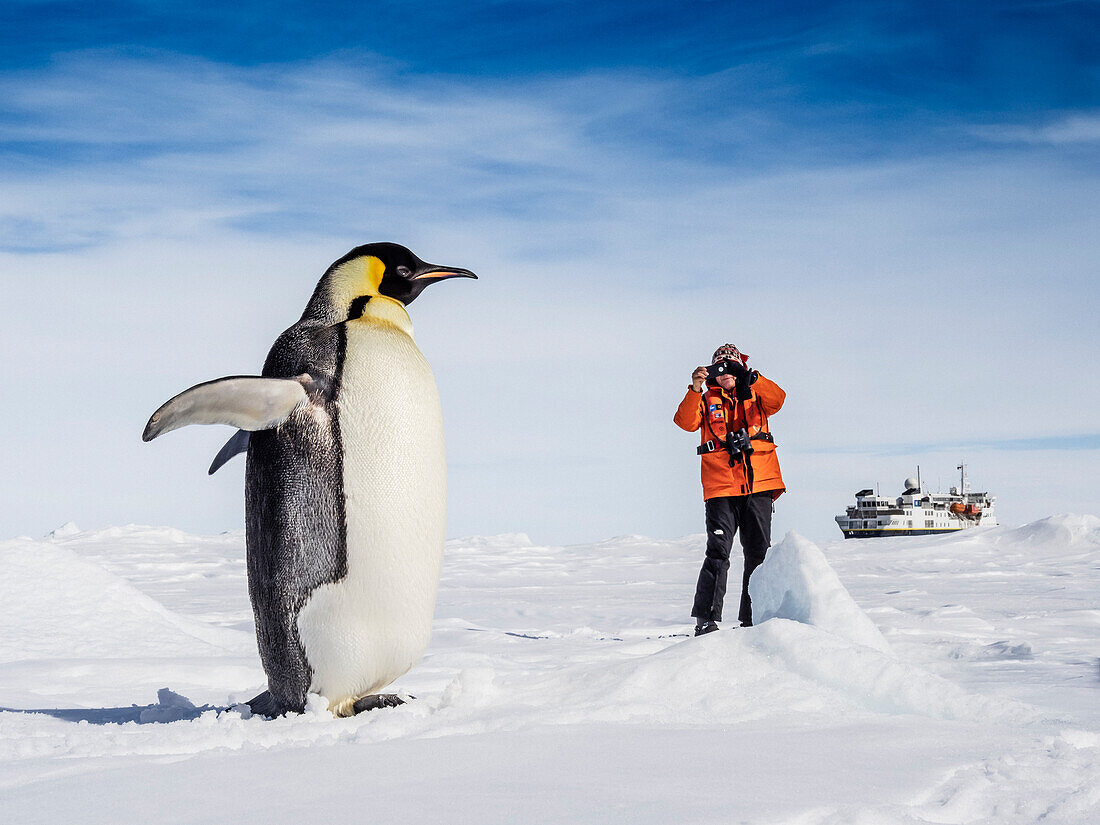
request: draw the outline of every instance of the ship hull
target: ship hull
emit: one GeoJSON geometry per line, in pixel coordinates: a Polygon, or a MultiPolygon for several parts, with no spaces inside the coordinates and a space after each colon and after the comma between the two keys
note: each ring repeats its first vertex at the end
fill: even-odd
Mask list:
{"type": "Polygon", "coordinates": [[[842,530],[845,539],[872,538],[898,536],[917,536],[943,534],[958,532],[973,528],[963,527],[941,529],[932,528],[858,529],[852,529],[842,530]]]}

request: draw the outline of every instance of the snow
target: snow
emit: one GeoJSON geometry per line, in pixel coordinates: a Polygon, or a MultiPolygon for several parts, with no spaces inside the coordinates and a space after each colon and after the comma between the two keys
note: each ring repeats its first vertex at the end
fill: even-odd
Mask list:
{"type": "Polygon", "coordinates": [[[41,539],[0,541],[0,706],[0,822],[302,822],[334,817],[422,822],[729,822],[825,825],[832,823],[1100,823],[1099,518],[1061,514],[1018,528],[982,528],[955,535],[814,543],[792,533],[772,548],[750,585],[758,625],[691,638],[690,600],[705,541],[701,534],[668,541],[628,535],[589,545],[539,546],[523,533],[448,541],[432,644],[423,661],[395,685],[409,704],[336,720],[318,697],[301,716],[269,721],[252,717],[241,703],[263,688],[247,600],[242,533],[194,537],[173,529],[130,526],[86,533],[68,525],[41,539]]]}
{"type": "Polygon", "coordinates": [[[792,532],[778,545],[770,549],[765,560],[751,578],[749,590],[756,622],[761,623],[773,618],[789,619],[832,632],[855,643],[871,647],[883,653],[891,653],[889,645],[872,621],[862,612],[846,590],[818,547],[792,532]]]}

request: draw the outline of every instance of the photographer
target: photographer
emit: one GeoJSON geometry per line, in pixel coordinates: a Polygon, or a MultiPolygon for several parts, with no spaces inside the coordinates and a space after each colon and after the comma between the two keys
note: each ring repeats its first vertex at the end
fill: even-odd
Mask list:
{"type": "Polygon", "coordinates": [[[785,490],[767,419],[782,407],[786,393],[773,382],[745,366],[748,358],[731,344],[724,344],[714,353],[711,367],[698,367],[692,374],[692,382],[673,419],[677,425],[688,432],[701,431],[701,445],[697,451],[702,458],[701,475],[704,495],[707,536],[706,556],[700,572],[691,615],[696,618],[695,636],[717,630],[722,617],[733,538],[738,529],[744,556],[744,572],[738,617],[742,626],[753,625],[748,586],[750,575],[763,560],[770,543],[772,504],[785,490]]]}

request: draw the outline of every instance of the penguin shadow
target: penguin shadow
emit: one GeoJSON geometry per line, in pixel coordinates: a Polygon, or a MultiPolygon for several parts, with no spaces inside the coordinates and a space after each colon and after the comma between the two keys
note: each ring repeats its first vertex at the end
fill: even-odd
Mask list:
{"type": "MultiPolygon", "coordinates": [[[[248,703],[241,703],[233,706],[195,705],[184,696],[166,688],[158,690],[158,702],[150,705],[132,705],[128,707],[94,708],[39,708],[33,709],[0,707],[0,713],[40,714],[71,722],[83,722],[100,725],[135,723],[140,724],[154,724],[193,720],[210,711],[221,712],[236,711],[245,719],[251,718],[266,719],[280,714],[275,713],[267,714],[261,709],[255,709],[248,703]]],[[[410,695],[402,696],[395,694],[373,694],[356,700],[349,715],[356,715],[374,710],[397,707],[416,697],[410,695]]],[[[250,703],[255,706],[258,697],[250,703]]]]}
{"type": "Polygon", "coordinates": [[[82,722],[99,725],[135,723],[140,724],[156,724],[197,719],[204,713],[210,711],[226,711],[232,708],[208,705],[197,706],[185,697],[165,688],[158,691],[158,703],[147,705],[132,705],[128,707],[80,708],[38,708],[32,709],[0,707],[0,712],[47,715],[60,720],[77,723],[82,722]]]}

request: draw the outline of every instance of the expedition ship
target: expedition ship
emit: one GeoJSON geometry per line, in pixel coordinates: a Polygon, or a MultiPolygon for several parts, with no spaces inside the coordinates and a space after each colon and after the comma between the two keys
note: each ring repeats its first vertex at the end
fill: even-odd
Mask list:
{"type": "Polygon", "coordinates": [[[985,492],[976,493],[970,492],[964,464],[957,467],[961,473],[960,486],[951,488],[948,494],[928,493],[923,490],[918,466],[918,477],[905,479],[905,491],[895,499],[882,498],[869,488],[856,493],[856,504],[847,507],[844,515],[834,517],[846,539],[907,535],[926,535],[948,533],[980,526],[993,526],[997,524],[994,509],[996,498],[985,492]]]}

